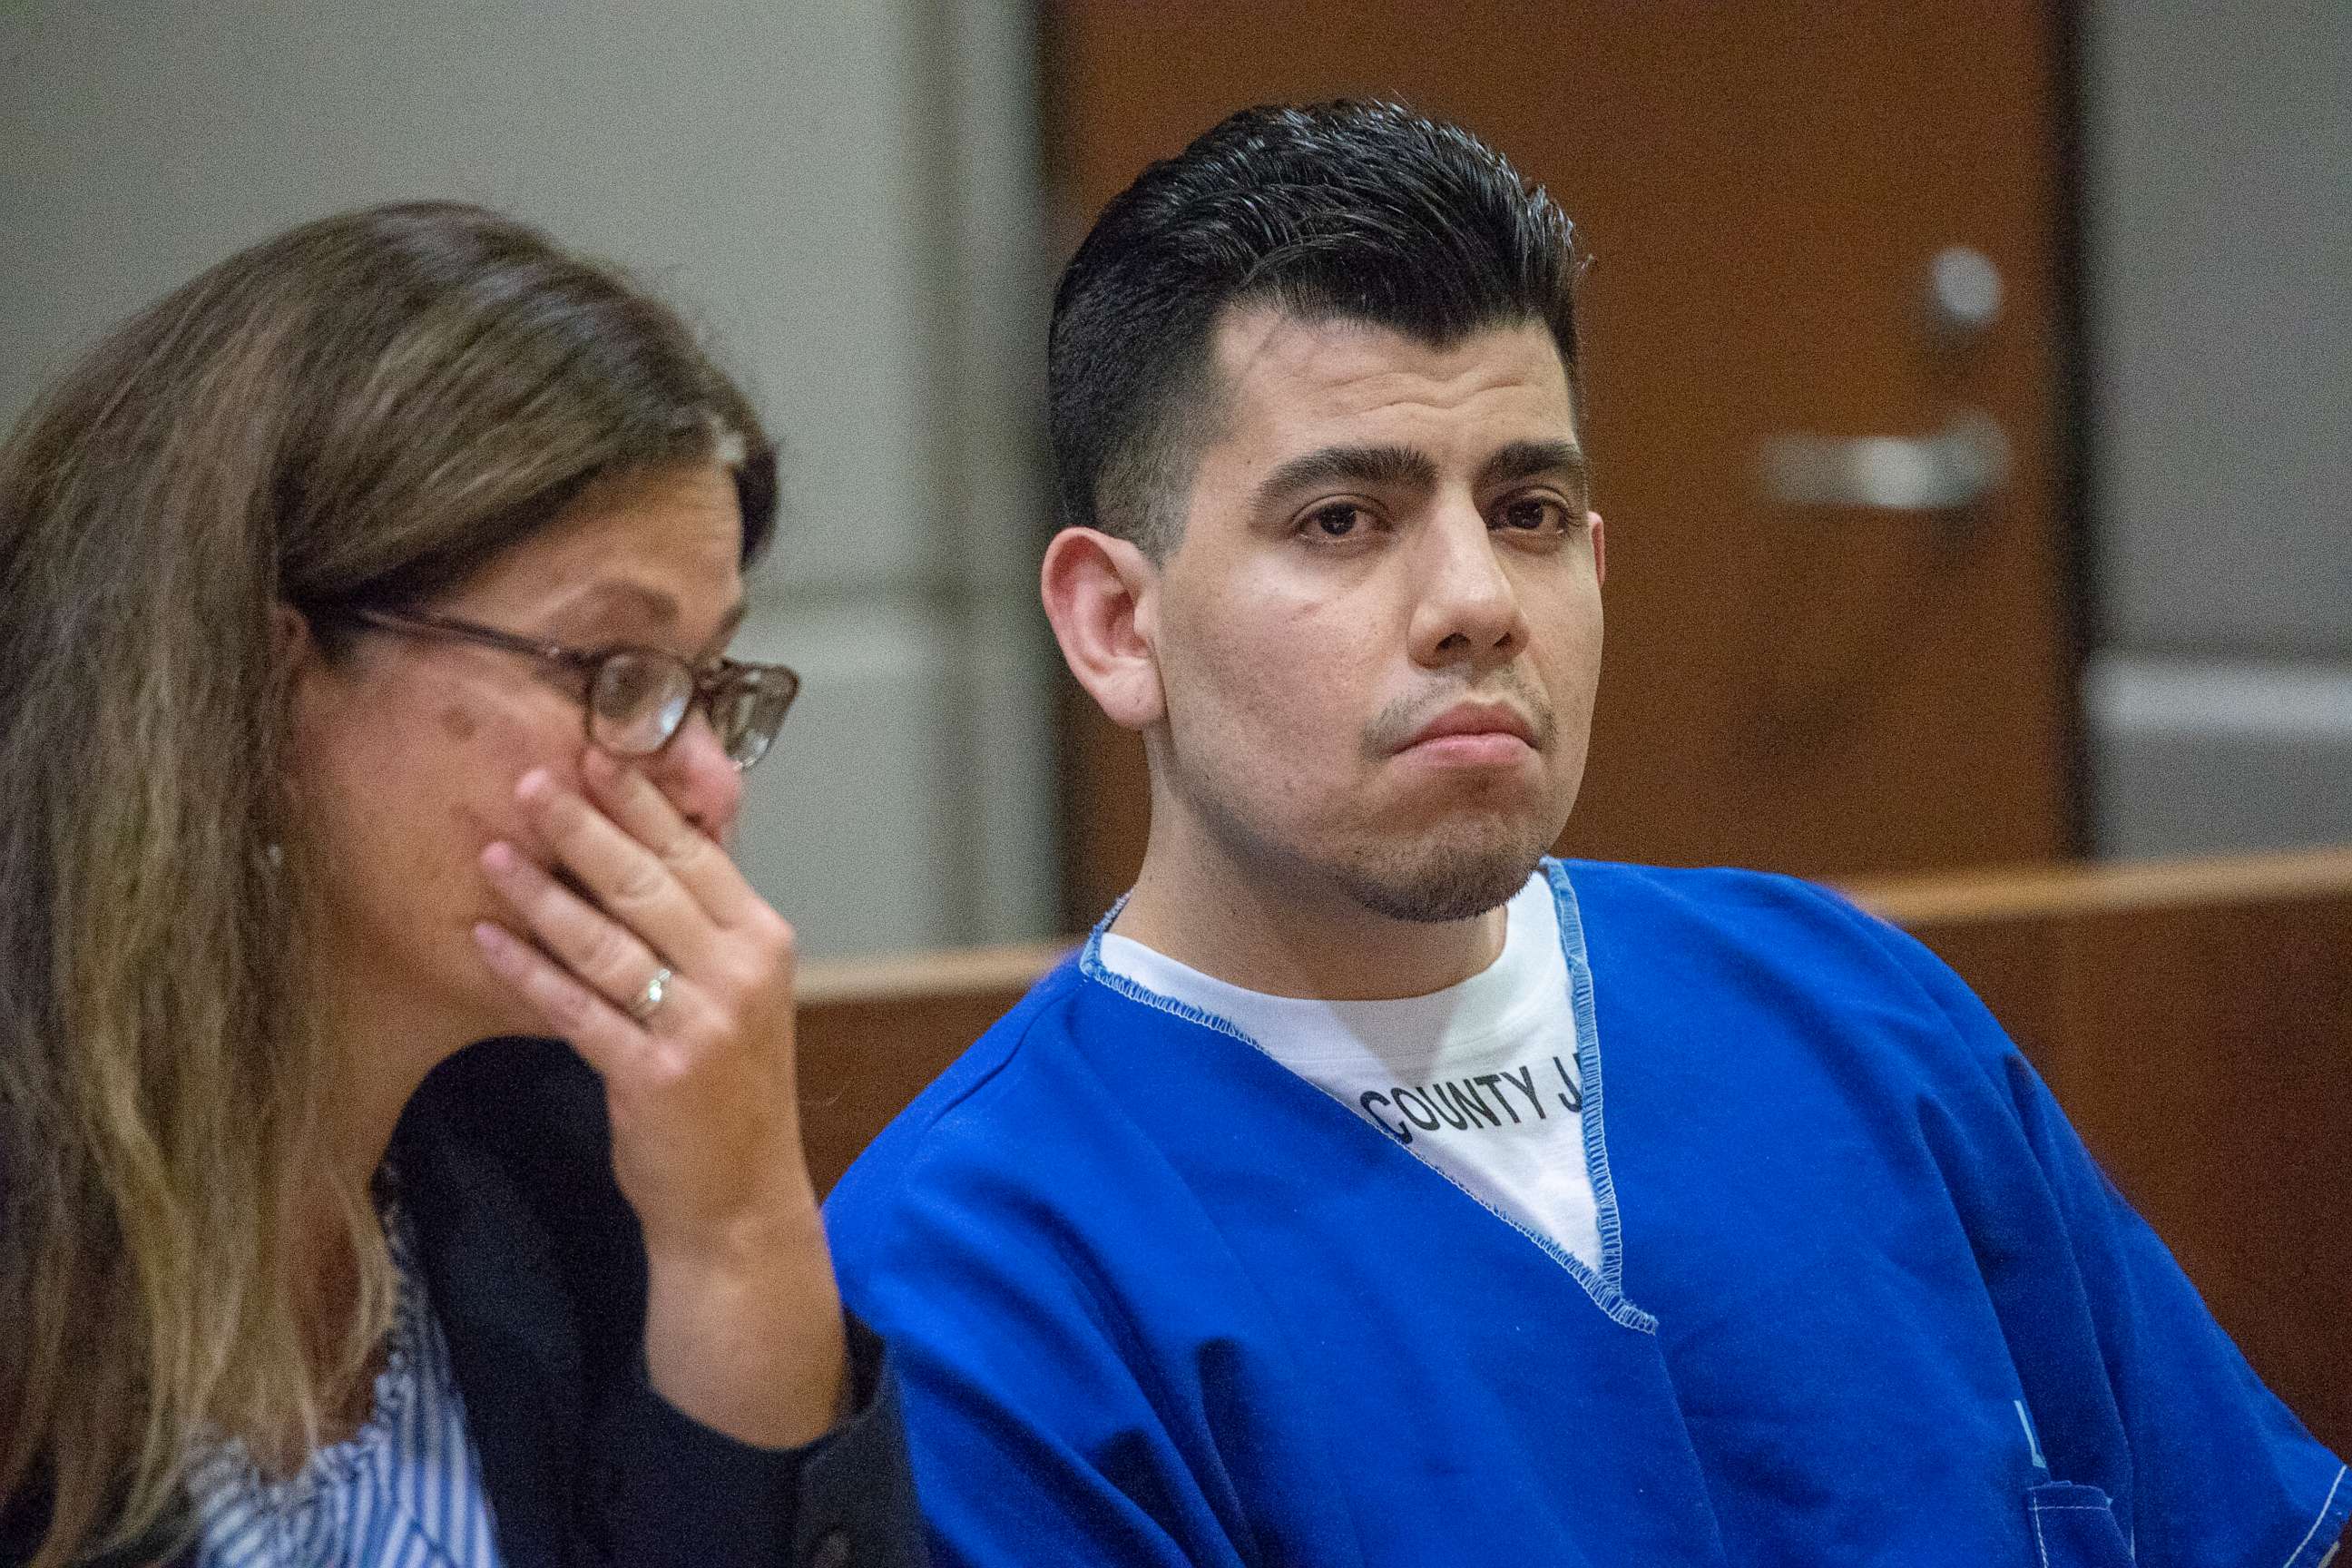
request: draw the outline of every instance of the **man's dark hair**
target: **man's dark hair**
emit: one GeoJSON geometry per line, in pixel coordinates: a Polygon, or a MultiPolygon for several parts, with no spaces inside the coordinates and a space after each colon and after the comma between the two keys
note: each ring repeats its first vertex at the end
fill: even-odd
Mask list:
{"type": "Polygon", "coordinates": [[[1157,559],[1176,544],[1202,432],[1219,393],[1209,351],[1214,326],[1234,308],[1266,303],[1304,320],[1348,319],[1390,329],[1442,347],[1486,328],[1539,321],[1553,335],[1576,402],[1581,403],[1573,306],[1573,226],[1548,195],[1469,132],[1388,102],[1340,100],[1300,107],[1264,106],[1235,112],[1172,158],[1153,163],[1104,209],[1063,275],[1055,300],[1048,354],[1050,422],[1062,521],[1133,540],[1157,559]]]}

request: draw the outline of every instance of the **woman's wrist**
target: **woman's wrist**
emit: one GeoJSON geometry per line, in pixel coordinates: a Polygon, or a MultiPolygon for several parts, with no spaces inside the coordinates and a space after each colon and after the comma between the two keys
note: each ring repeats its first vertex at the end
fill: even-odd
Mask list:
{"type": "Polygon", "coordinates": [[[800,1447],[825,1434],[842,1416],[850,1393],[843,1313],[820,1219],[813,1202],[804,1212],[745,1222],[723,1237],[666,1245],[649,1236],[646,1365],[655,1391],[690,1417],[742,1442],[770,1447],[800,1447]]]}

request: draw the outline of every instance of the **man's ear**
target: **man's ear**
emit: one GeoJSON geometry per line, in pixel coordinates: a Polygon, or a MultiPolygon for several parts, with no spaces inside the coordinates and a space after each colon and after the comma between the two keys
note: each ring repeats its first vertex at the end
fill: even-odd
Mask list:
{"type": "Polygon", "coordinates": [[[1596,581],[1605,585],[1606,575],[1604,526],[1601,515],[1595,510],[1588,510],[1590,538],[1596,569],[1596,581]]]}
{"type": "Polygon", "coordinates": [[[1041,569],[1041,598],[1069,669],[1113,722],[1139,731],[1159,721],[1166,710],[1154,646],[1158,570],[1137,544],[1093,529],[1069,526],[1055,535],[1049,545],[1041,569]]]}

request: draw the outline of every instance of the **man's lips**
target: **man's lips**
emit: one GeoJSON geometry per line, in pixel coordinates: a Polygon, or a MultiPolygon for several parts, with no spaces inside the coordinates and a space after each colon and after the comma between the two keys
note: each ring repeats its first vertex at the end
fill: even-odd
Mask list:
{"type": "Polygon", "coordinates": [[[1398,749],[1398,752],[1428,761],[1472,764],[1507,763],[1528,755],[1536,747],[1535,726],[1515,708],[1506,704],[1465,703],[1447,709],[1413,731],[1398,749]]]}

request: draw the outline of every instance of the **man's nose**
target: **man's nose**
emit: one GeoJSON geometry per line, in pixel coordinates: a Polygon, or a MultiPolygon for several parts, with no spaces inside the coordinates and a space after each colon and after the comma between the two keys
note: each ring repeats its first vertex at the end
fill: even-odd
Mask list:
{"type": "Polygon", "coordinates": [[[691,709],[680,729],[661,752],[648,760],[647,774],[686,818],[706,835],[724,844],[728,839],[740,809],[744,786],[741,775],[698,702],[691,709]]]}
{"type": "Polygon", "coordinates": [[[1410,633],[1412,655],[1418,663],[1433,668],[1467,661],[1481,665],[1507,662],[1522,650],[1528,636],[1515,585],[1483,516],[1466,501],[1444,507],[1422,531],[1421,548],[1412,564],[1421,585],[1410,633]]]}

